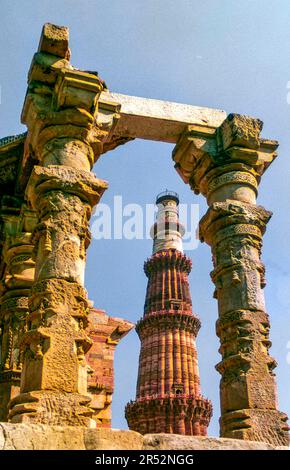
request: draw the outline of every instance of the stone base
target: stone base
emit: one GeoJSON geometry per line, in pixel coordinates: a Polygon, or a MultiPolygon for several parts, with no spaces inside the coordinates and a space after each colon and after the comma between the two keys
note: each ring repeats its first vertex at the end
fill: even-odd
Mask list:
{"type": "Polygon", "coordinates": [[[90,429],[82,427],[62,426],[51,426],[39,424],[22,424],[0,423],[0,450],[149,450],[153,451],[158,450],[289,450],[289,447],[276,447],[266,443],[261,442],[247,441],[225,438],[207,437],[197,437],[168,434],[148,434],[144,436],[134,431],[122,430],[90,429]]]}
{"type": "Polygon", "coordinates": [[[89,406],[91,400],[88,396],[84,396],[77,393],[72,393],[58,392],[47,390],[41,390],[21,394],[12,399],[9,405],[9,422],[20,424],[18,423],[36,424],[47,423],[47,426],[71,426],[95,428],[97,423],[91,418],[93,411],[89,406]]]}
{"type": "Polygon", "coordinates": [[[287,415],[277,410],[261,409],[244,409],[226,413],[220,418],[221,430],[222,435],[227,438],[267,442],[277,446],[286,446],[290,444],[289,439],[289,428],[287,422],[287,415]]]}

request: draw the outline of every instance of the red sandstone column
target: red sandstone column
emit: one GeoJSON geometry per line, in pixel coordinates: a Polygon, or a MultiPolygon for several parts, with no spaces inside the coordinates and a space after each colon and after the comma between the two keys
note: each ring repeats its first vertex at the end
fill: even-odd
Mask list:
{"type": "Polygon", "coordinates": [[[165,272],[166,271],[162,270],[162,305],[161,307],[163,311],[165,308],[165,272]]]}
{"type": "Polygon", "coordinates": [[[142,368],[141,375],[142,373],[142,384],[143,384],[141,397],[145,397],[147,392],[147,376],[149,361],[150,359],[148,351],[150,346],[151,339],[148,335],[148,337],[144,338],[143,342],[144,362],[142,368]]]}
{"type": "Polygon", "coordinates": [[[150,378],[151,384],[150,393],[151,395],[158,394],[158,377],[159,355],[159,343],[160,341],[159,330],[155,331],[152,335],[153,339],[152,344],[151,365],[151,374],[150,378]]]}
{"type": "Polygon", "coordinates": [[[181,382],[182,377],[181,364],[181,356],[180,351],[181,353],[180,346],[180,332],[178,328],[175,328],[173,332],[173,355],[174,375],[174,383],[180,384],[181,382]]]}
{"type": "Polygon", "coordinates": [[[148,341],[146,351],[147,358],[146,359],[146,368],[144,372],[145,378],[145,385],[144,389],[145,393],[145,397],[150,395],[151,385],[151,378],[152,358],[152,345],[153,339],[151,335],[150,335],[148,339],[148,341]]]}
{"type": "Polygon", "coordinates": [[[186,435],[185,428],[185,416],[184,412],[181,411],[180,410],[176,416],[175,423],[175,432],[178,434],[186,435]]]}
{"type": "Polygon", "coordinates": [[[164,332],[164,330],[160,332],[160,343],[159,360],[158,381],[158,394],[163,396],[165,392],[165,365],[166,345],[166,329],[164,332]]]}
{"type": "Polygon", "coordinates": [[[181,355],[182,361],[181,359],[182,375],[182,383],[184,388],[184,392],[185,394],[189,394],[189,384],[188,365],[187,344],[186,332],[183,328],[180,331],[180,337],[181,355]]]}
{"type": "Polygon", "coordinates": [[[139,389],[137,395],[138,399],[140,397],[144,397],[145,395],[145,387],[146,379],[145,375],[146,367],[147,356],[146,358],[147,350],[147,344],[149,340],[150,339],[146,336],[141,338],[141,352],[139,366],[139,370],[138,375],[140,378],[139,385],[139,389]]]}
{"type": "Polygon", "coordinates": [[[197,357],[196,342],[194,338],[192,336],[190,339],[192,351],[193,363],[194,384],[194,387],[195,395],[198,396],[200,395],[200,378],[198,362],[197,357]]]}
{"type": "Polygon", "coordinates": [[[201,427],[199,420],[198,422],[197,420],[193,422],[192,427],[192,433],[194,436],[203,435],[205,434],[203,434],[202,425],[201,427]]]}
{"type": "Polygon", "coordinates": [[[188,364],[189,384],[189,393],[194,395],[195,391],[194,373],[193,366],[193,360],[191,340],[190,334],[188,331],[186,332],[187,346],[188,364]]]}
{"type": "Polygon", "coordinates": [[[173,336],[172,331],[168,330],[167,328],[166,335],[166,353],[165,360],[166,364],[165,375],[165,390],[167,393],[171,393],[172,389],[173,381],[173,336]]]}

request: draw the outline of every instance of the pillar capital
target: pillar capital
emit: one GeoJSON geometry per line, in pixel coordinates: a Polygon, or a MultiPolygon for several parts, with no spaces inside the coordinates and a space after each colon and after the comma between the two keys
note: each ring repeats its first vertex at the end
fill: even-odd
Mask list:
{"type": "Polygon", "coordinates": [[[46,24],[43,29],[38,52],[34,55],[28,75],[28,86],[21,117],[22,122],[28,126],[28,133],[25,144],[23,164],[26,168],[32,158],[42,164],[63,164],[89,171],[93,164],[103,151],[107,150],[113,129],[118,121],[120,107],[119,103],[107,102],[105,112],[98,114],[98,103],[101,93],[106,90],[106,86],[96,72],[84,72],[72,66],[69,61],[68,36],[67,28],[46,24]]]}
{"type": "MultiPolygon", "coordinates": [[[[39,163],[45,163],[46,155],[49,151],[46,146],[52,141],[65,139],[73,147],[86,146],[85,152],[88,160],[83,162],[84,170],[90,170],[95,160],[102,152],[102,142],[106,140],[110,129],[96,125],[96,116],[98,109],[98,99],[103,88],[101,81],[97,76],[68,68],[61,63],[58,69],[54,63],[53,71],[56,75],[54,84],[44,84],[40,81],[41,77],[36,76],[30,81],[22,113],[22,122],[27,125],[29,130],[25,145],[26,154],[32,149],[39,163]]],[[[115,124],[115,118],[117,118],[117,108],[112,114],[111,125],[115,124]]],[[[41,58],[50,71],[53,67],[46,63],[46,57],[41,58]]],[[[38,61],[40,53],[33,59],[38,61]]],[[[70,147],[67,153],[72,152],[70,147]]],[[[75,147],[75,153],[79,150],[75,147]]],[[[64,158],[64,150],[61,157],[64,158]]]]}
{"type": "Polygon", "coordinates": [[[259,119],[237,114],[230,114],[218,129],[203,128],[199,126],[189,126],[181,136],[173,152],[173,158],[177,170],[185,182],[189,184],[196,194],[200,192],[205,195],[210,203],[216,200],[222,200],[227,198],[241,200],[253,203],[256,197],[260,177],[276,157],[277,141],[267,140],[260,137],[260,133],[262,129],[262,123],[259,119]]]}

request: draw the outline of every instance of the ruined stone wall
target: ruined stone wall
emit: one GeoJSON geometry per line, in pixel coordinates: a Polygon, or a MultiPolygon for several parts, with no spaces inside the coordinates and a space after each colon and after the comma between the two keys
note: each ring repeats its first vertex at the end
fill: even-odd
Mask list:
{"type": "Polygon", "coordinates": [[[90,308],[88,319],[89,317],[88,333],[93,343],[92,346],[86,355],[87,362],[90,368],[88,379],[88,394],[92,399],[90,406],[94,411],[93,417],[96,421],[98,428],[111,428],[111,409],[112,397],[114,389],[114,357],[115,349],[120,340],[133,328],[133,324],[125,321],[119,318],[110,317],[102,310],[94,308],[90,308]]]}

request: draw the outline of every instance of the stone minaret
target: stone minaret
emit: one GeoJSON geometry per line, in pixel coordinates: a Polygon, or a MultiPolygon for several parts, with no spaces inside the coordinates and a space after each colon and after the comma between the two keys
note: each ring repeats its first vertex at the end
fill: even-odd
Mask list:
{"type": "Polygon", "coordinates": [[[200,327],[200,321],[192,311],[192,306],[188,280],[188,275],[191,269],[191,261],[183,253],[182,243],[183,227],[179,222],[178,213],[179,198],[176,193],[167,191],[158,195],[156,202],[158,206],[157,220],[152,228],[151,235],[153,239],[153,255],[145,262],[144,269],[148,282],[143,318],[137,324],[136,329],[141,342],[136,400],[127,404],[125,414],[130,429],[142,433],[172,433],[190,435],[206,435],[212,411],[211,403],[201,395],[196,343],[196,337],[200,327]]]}

